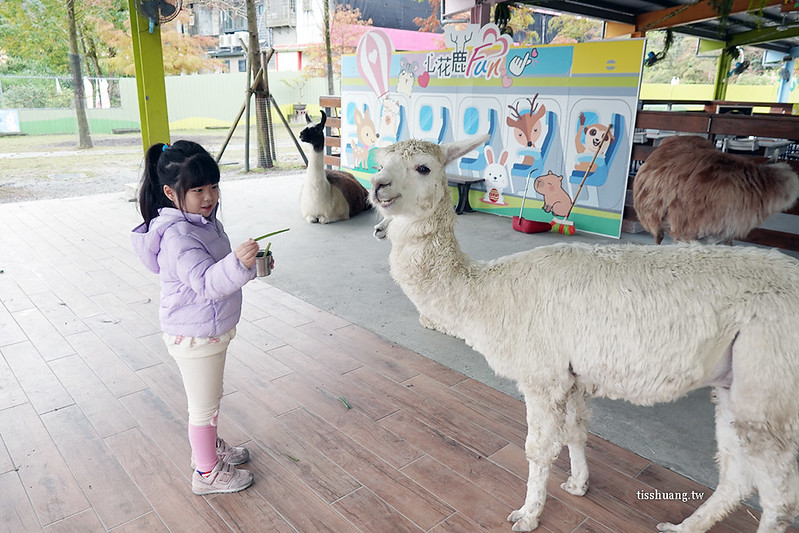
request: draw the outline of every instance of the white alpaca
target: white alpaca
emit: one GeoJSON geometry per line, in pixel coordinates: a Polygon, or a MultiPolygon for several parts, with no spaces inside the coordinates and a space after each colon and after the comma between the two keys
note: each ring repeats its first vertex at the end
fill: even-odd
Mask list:
{"type": "Polygon", "coordinates": [[[783,531],[799,511],[799,474],[796,457],[799,446],[799,285],[799,262],[776,251],[685,244],[665,246],[557,244],[485,262],[471,261],[461,250],[454,236],[455,217],[445,175],[445,166],[486,141],[482,139],[440,145],[414,140],[404,141],[381,150],[377,158],[383,169],[372,177],[370,200],[391,223],[378,226],[391,239],[390,273],[430,325],[459,337],[482,354],[496,373],[516,380],[527,407],[528,436],[524,445],[530,469],[524,506],[509,515],[514,531],[534,530],[544,506],[549,468],[564,444],[568,445],[572,472],[561,488],[574,495],[584,495],[589,484],[585,450],[588,417],[587,394],[599,395],[645,405],[671,401],[696,388],[714,387],[720,478],[715,494],[680,524],[658,524],[658,531],[704,532],[756,489],[763,509],[758,533],[783,531]]]}
{"type": "Polygon", "coordinates": [[[352,174],[336,170],[325,170],[324,165],[324,125],[326,121],[326,115],[323,110],[320,123],[307,127],[300,132],[300,140],[312,145],[305,179],[300,194],[300,209],[303,217],[310,223],[327,223],[345,220],[371,207],[367,201],[368,193],[352,174]]]}

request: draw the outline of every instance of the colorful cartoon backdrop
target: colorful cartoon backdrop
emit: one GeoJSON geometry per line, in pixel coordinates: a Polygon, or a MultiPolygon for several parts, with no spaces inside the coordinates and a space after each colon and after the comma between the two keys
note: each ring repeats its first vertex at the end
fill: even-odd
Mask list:
{"type": "Polygon", "coordinates": [[[470,202],[473,209],[508,216],[523,214],[526,219],[548,222],[567,213],[579,231],[619,237],[621,229],[644,46],[641,39],[527,47],[517,47],[493,24],[445,33],[446,50],[423,52],[395,52],[389,38],[378,29],[364,34],[355,55],[342,58],[342,165],[368,186],[369,175],[375,172],[374,149],[411,137],[440,143],[488,134],[490,138],[483,146],[450,165],[448,173],[486,178],[471,189],[470,202]]]}

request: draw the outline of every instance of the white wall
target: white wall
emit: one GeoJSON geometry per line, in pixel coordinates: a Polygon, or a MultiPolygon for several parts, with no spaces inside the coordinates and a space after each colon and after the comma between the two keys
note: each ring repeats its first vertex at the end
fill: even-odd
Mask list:
{"type": "Polygon", "coordinates": [[[285,52],[277,52],[276,65],[277,63],[277,71],[281,72],[294,71],[299,71],[299,62],[300,52],[296,51],[287,51],[285,52]]]}
{"type": "Polygon", "coordinates": [[[323,25],[323,5],[322,0],[297,0],[296,25],[296,44],[305,44],[323,42],[323,37],[322,29],[323,25]]]}

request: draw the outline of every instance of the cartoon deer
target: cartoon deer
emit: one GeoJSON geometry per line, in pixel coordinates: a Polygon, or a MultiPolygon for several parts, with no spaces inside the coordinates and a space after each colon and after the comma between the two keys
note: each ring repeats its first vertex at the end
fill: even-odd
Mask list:
{"type": "Polygon", "coordinates": [[[354,120],[356,127],[357,140],[351,140],[350,144],[352,148],[355,168],[368,168],[368,160],[370,148],[376,145],[379,135],[372,120],[368,109],[362,114],[359,109],[355,109],[354,116],[354,120]]]}
{"type": "MultiPolygon", "coordinates": [[[[526,101],[530,104],[530,109],[529,113],[523,113],[518,110],[519,104],[518,100],[514,106],[507,106],[511,111],[511,115],[507,117],[506,124],[513,129],[513,135],[515,140],[523,147],[522,150],[529,149],[538,149],[536,145],[542,133],[542,126],[541,121],[546,113],[546,107],[542,104],[538,106],[535,102],[539,94],[537,94],[531,99],[526,97],[526,101]]],[[[532,166],[536,157],[525,152],[521,165],[528,167],[532,166]]]]}

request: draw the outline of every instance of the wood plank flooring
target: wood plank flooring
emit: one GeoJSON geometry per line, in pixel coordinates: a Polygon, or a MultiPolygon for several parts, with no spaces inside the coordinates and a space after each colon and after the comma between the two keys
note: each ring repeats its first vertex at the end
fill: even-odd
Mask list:
{"type": "MultiPolygon", "coordinates": [[[[201,497],[191,494],[185,401],[179,372],[161,342],[157,314],[159,290],[156,277],[143,269],[129,247],[128,231],[137,223],[133,209],[114,194],[95,197],[0,205],[0,409],[0,529],[5,531],[90,532],[186,531],[197,532],[508,532],[512,526],[504,518],[523,502],[527,467],[523,451],[525,431],[524,408],[521,402],[326,312],[258,280],[246,285],[243,318],[229,352],[219,433],[230,443],[249,446],[255,485],[242,493],[201,497]]],[[[558,488],[569,474],[566,452],[556,461],[549,484],[549,495],[540,530],[554,532],[652,532],[659,521],[680,521],[710,495],[710,490],[592,435],[588,451],[592,485],[584,498],[573,497],[558,488]],[[685,500],[644,498],[657,493],[685,493],[685,500]]],[[[742,507],[713,532],[754,532],[757,513],[742,507]]]]}

